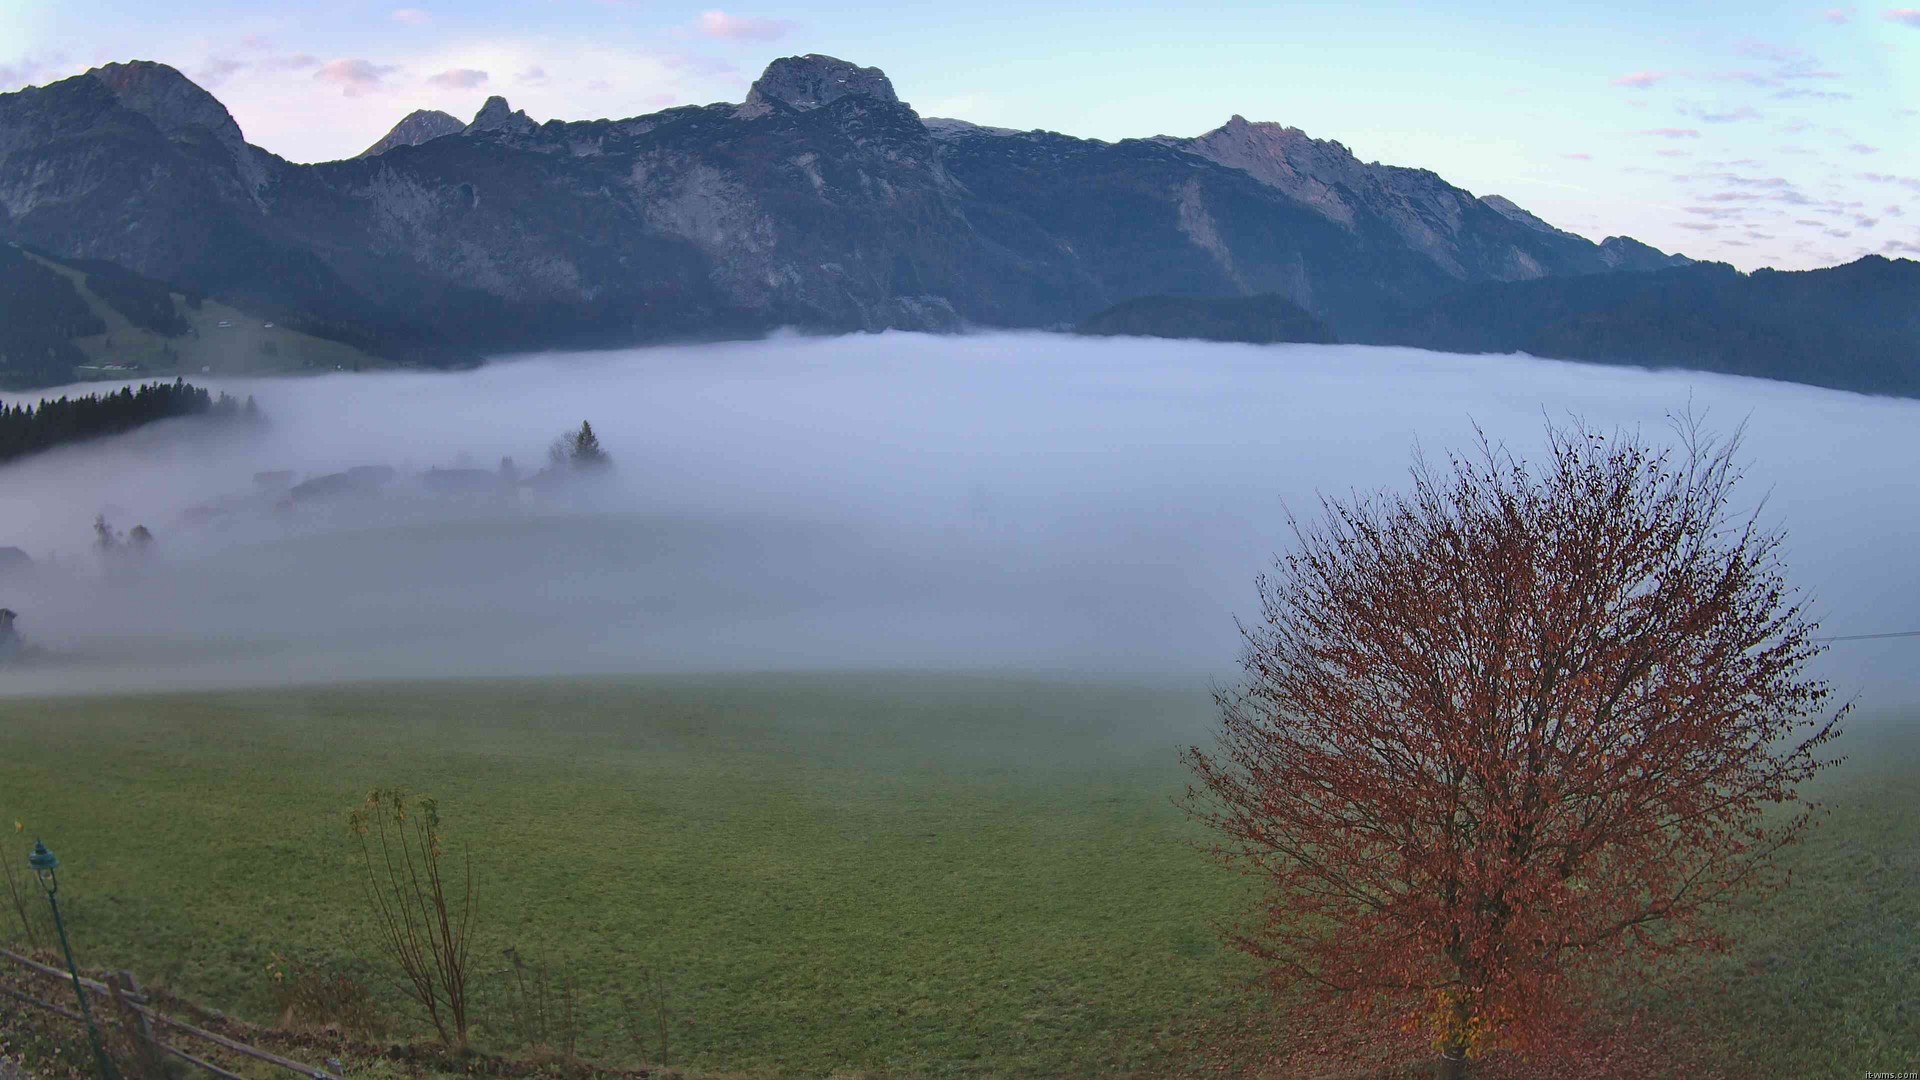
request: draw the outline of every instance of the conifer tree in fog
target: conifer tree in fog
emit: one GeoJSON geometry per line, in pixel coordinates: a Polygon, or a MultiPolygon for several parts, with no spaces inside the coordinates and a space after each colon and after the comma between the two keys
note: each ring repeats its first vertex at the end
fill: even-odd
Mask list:
{"type": "Polygon", "coordinates": [[[589,422],[583,421],[579,429],[561,436],[549,447],[549,461],[557,469],[571,469],[585,471],[600,469],[611,465],[611,458],[602,447],[589,422]]]}
{"type": "Polygon", "coordinates": [[[574,468],[598,468],[612,464],[610,458],[603,449],[589,422],[583,420],[580,429],[571,436],[569,459],[574,468]]]}

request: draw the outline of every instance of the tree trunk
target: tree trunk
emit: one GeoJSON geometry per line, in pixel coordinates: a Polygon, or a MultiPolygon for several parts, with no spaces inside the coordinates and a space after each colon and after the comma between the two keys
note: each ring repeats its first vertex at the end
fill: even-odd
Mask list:
{"type": "Polygon", "coordinates": [[[1450,1043],[1442,1048],[1440,1060],[1436,1063],[1435,1074],[1437,1080],[1466,1080],[1469,1074],[1465,1043],[1450,1043]]]}

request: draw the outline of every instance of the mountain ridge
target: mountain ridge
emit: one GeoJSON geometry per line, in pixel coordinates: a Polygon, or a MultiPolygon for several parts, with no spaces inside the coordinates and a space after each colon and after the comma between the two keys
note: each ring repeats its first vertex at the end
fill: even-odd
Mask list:
{"type": "Polygon", "coordinates": [[[920,118],[879,70],[816,54],[775,59],[741,102],[681,107],[624,119],[536,122],[493,97],[467,125],[446,114],[414,112],[360,157],[302,166],[247,144],[218,100],[168,66],[143,60],[0,96],[0,235],[65,257],[101,258],[400,362],[452,364],[479,353],[757,334],[781,325],[826,332],[978,326],[1061,328],[1136,296],[1283,296],[1351,342],[1378,338],[1398,314],[1475,283],[1658,269],[1684,259],[1623,238],[1596,243],[1551,227],[1503,199],[1477,197],[1424,170],[1361,163],[1343,145],[1240,117],[1192,139],[1161,136],[1110,142],[920,118]]]}

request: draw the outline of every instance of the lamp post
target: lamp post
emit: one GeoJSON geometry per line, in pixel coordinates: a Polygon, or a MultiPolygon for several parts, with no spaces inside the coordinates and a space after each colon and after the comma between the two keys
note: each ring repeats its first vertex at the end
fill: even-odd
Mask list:
{"type": "Polygon", "coordinates": [[[57,901],[57,876],[58,858],[37,838],[28,862],[46,893],[81,1013],[87,1027],[90,1040],[103,1080],[117,1080],[117,1076],[107,1055],[93,1018],[87,996],[80,980],[57,901]]]}

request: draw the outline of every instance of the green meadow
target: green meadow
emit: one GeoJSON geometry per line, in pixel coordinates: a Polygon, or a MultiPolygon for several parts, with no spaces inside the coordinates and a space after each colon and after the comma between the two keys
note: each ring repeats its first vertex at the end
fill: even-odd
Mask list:
{"type": "MultiPolygon", "coordinates": [[[[477,897],[478,1043],[505,1050],[506,947],[539,959],[579,983],[583,1054],[612,1061],[640,1061],[626,1006],[649,970],[664,975],[672,1016],[671,1063],[697,1072],[796,1075],[1164,1075],[1187,1070],[1197,1031],[1246,1004],[1249,964],[1220,945],[1212,927],[1248,901],[1248,885],[1211,864],[1175,801],[1185,785],[1177,748],[1207,738],[1213,710],[1204,683],[1092,684],[1030,677],[782,676],[387,684],[0,702],[0,815],[43,837],[63,859],[62,887],[82,964],[130,968],[180,994],[262,1021],[274,1019],[269,964],[276,955],[364,979],[400,1014],[362,898],[346,816],[370,788],[400,785],[439,798],[451,851],[472,861],[477,897]]],[[[1796,885],[1775,901],[1734,916],[1746,944],[1685,993],[1688,1011],[1729,1063],[1762,1062],[1777,1076],[1915,1067],[1920,1050],[1920,743],[1898,716],[1863,717],[1844,747],[1855,759],[1819,787],[1832,812],[1793,857],[1796,885]]]]}

